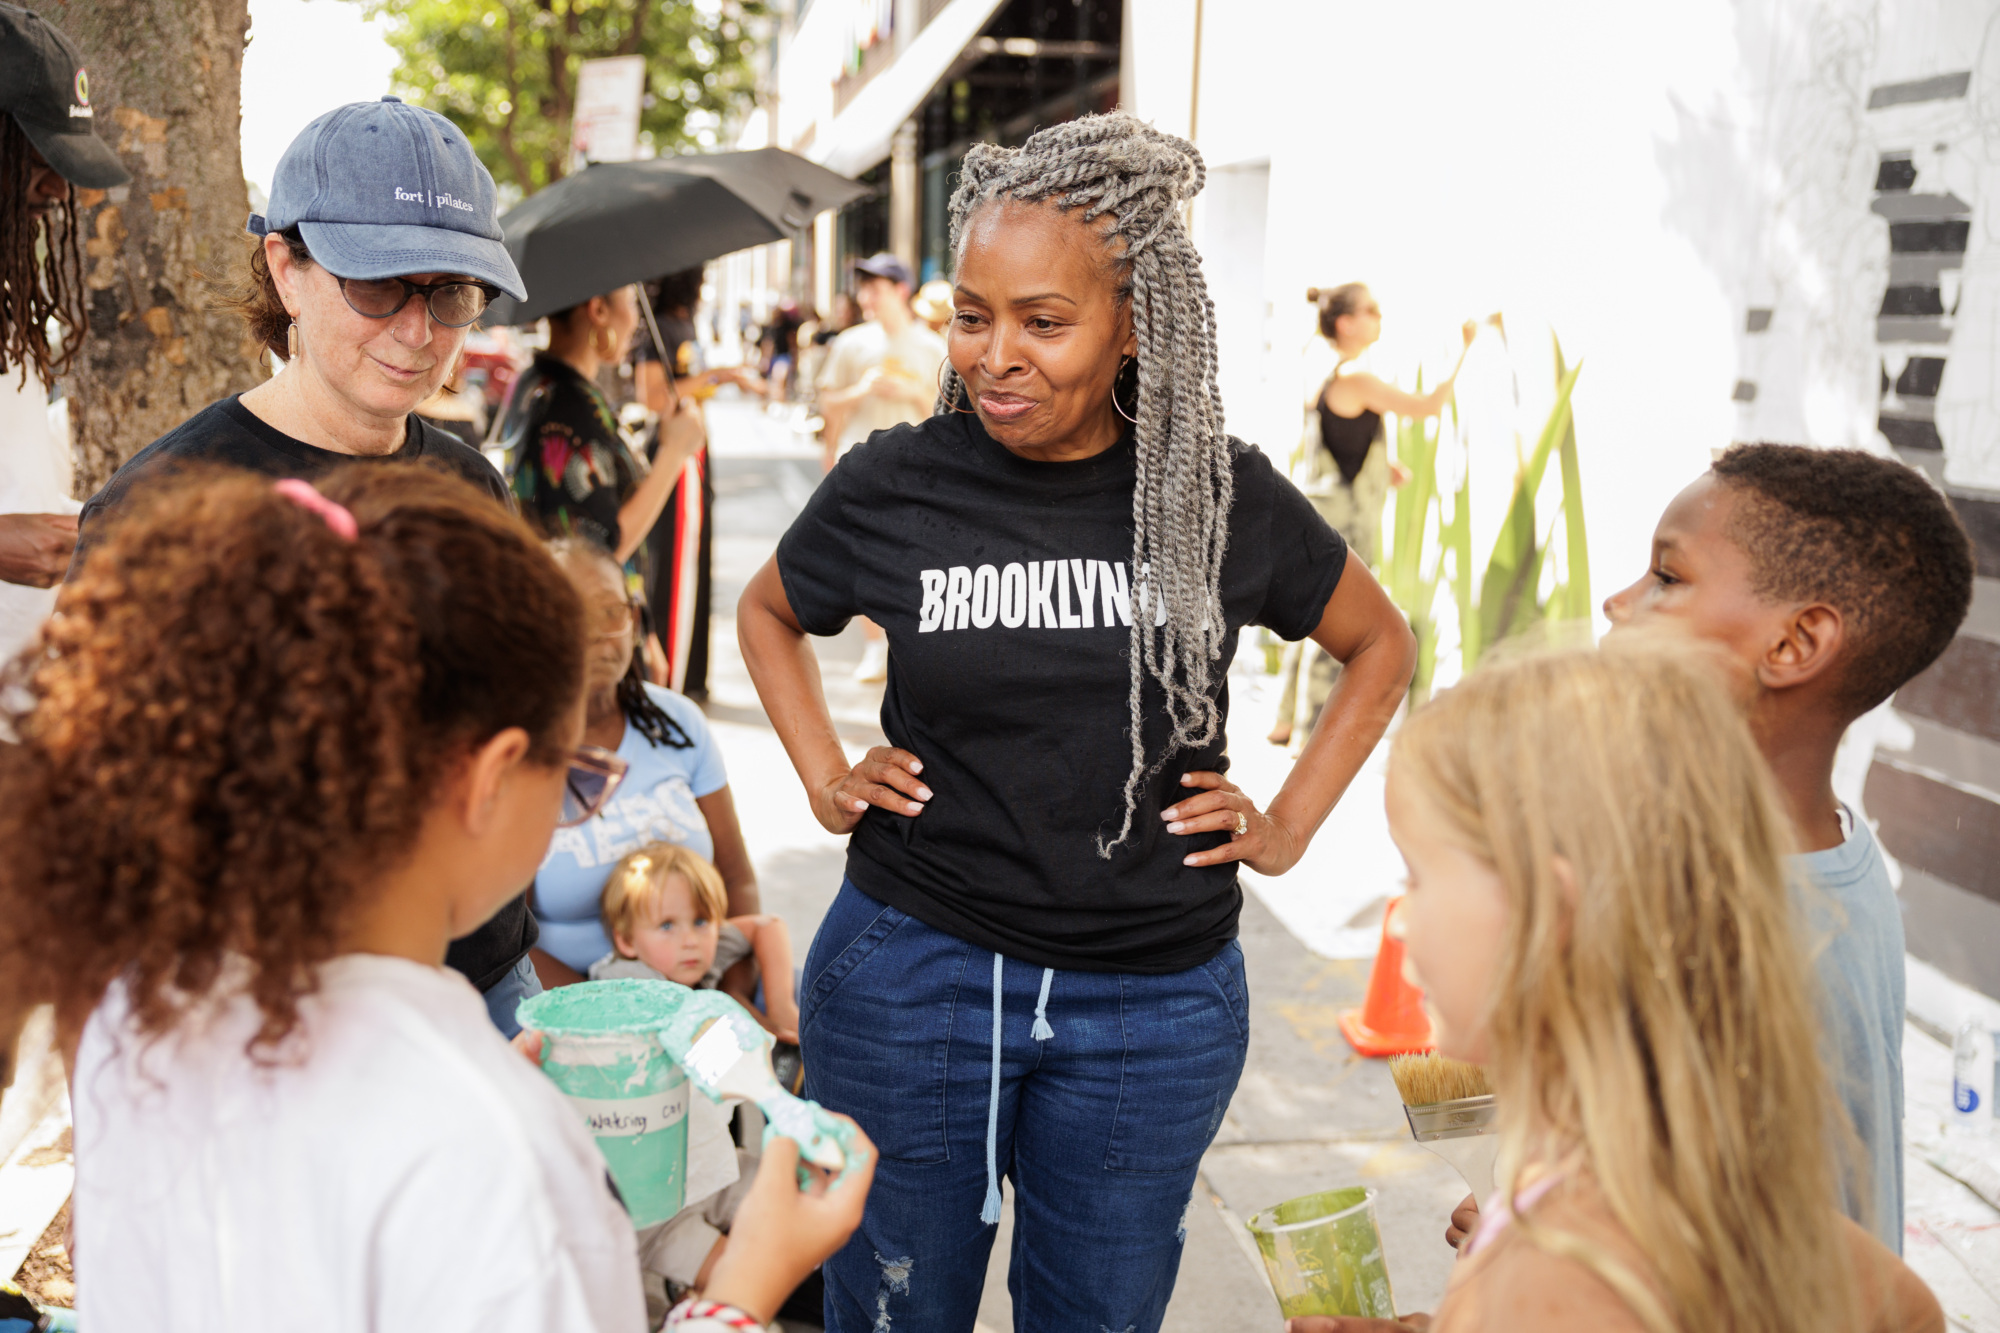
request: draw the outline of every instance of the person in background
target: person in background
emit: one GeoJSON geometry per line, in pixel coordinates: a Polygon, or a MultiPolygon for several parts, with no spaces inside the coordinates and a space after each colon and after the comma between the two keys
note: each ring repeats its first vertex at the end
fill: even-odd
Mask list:
{"type": "Polygon", "coordinates": [[[623,979],[666,980],[692,988],[721,989],[736,999],[779,1041],[797,1044],[797,1007],[789,982],[793,973],[792,948],[784,920],[773,915],[730,916],[725,883],[715,867],[684,846],[654,842],[622,857],[607,879],[600,900],[600,918],[614,947],[588,969],[589,980],[623,979]],[[759,975],[776,979],[760,1004],[752,987],[738,985],[730,974],[736,964],[754,957],[759,975]]]}
{"type": "MultiPolygon", "coordinates": [[[[616,563],[595,544],[572,538],[555,543],[556,556],[584,600],[589,644],[585,739],[622,757],[630,768],[615,799],[587,824],[558,833],[537,872],[533,900],[540,937],[532,956],[544,986],[576,983],[614,946],[603,925],[599,906],[612,865],[627,852],[657,841],[686,847],[718,868],[726,887],[729,916],[755,916],[760,909],[758,888],[719,750],[700,710],[683,696],[647,681],[635,648],[639,613],[616,563]]],[[[746,963],[729,980],[733,990],[754,988],[746,963]]]]}
{"type": "MultiPolygon", "coordinates": [[[[450,473],[506,508],[504,481],[480,451],[416,414],[451,375],[470,329],[498,290],[524,297],[521,280],[501,241],[491,178],[459,130],[441,115],[386,97],[378,102],[349,104],[313,119],[279,159],[266,212],[249,218],[248,230],[260,239],[248,256],[249,278],[234,303],[255,342],[286,363],[284,371],[247,392],[215,402],[134,455],[84,507],[72,576],[86,568],[89,548],[114,528],[123,509],[180,468],[207,462],[275,477],[313,480],[336,466],[414,462],[450,473]],[[470,208],[434,208],[420,199],[398,199],[379,182],[420,179],[470,208]],[[420,252],[433,267],[410,272],[410,253],[420,252]]],[[[507,1019],[535,977],[526,960],[535,927],[522,894],[453,946],[448,957],[507,1019]]]]}
{"type": "Polygon", "coordinates": [[[767,408],[776,410],[786,402],[795,386],[801,329],[814,318],[810,307],[801,308],[797,301],[787,298],[779,303],[765,328],[760,346],[763,370],[767,383],[767,408]]]}
{"type": "MultiPolygon", "coordinates": [[[[48,389],[79,353],[88,322],[73,185],[103,188],[128,182],[129,176],[94,130],[94,109],[88,102],[88,73],[70,41],[38,15],[12,4],[0,3],[0,207],[0,660],[10,660],[30,641],[55,604],[54,586],[69,565],[76,538],[76,505],[70,494],[67,443],[49,428],[48,389]],[[61,350],[52,348],[46,333],[51,321],[62,330],[61,350]]],[[[39,1065],[46,1048],[20,1040],[23,1015],[0,1005],[0,1091],[11,1086],[18,1064],[39,1065]]]]}
{"type": "Polygon", "coordinates": [[[919,319],[942,338],[953,314],[952,286],[949,281],[941,278],[925,283],[912,300],[912,309],[919,319]]]}
{"type": "MultiPolygon", "coordinates": [[[[657,681],[698,702],[706,701],[711,646],[713,463],[706,444],[680,463],[660,453],[660,435],[655,436],[653,464],[677,469],[661,518],[649,536],[650,608],[667,667],[657,681]]],[[[697,267],[660,279],[651,295],[657,324],[670,364],[663,366],[648,329],[641,327],[633,341],[638,395],[648,410],[664,422],[691,403],[694,412],[726,382],[760,396],[766,387],[754,370],[746,367],[704,368],[693,314],[700,297],[704,270],[697,267]]]]}
{"type": "Polygon", "coordinates": [[[1409,870],[1395,928],[1435,1024],[1438,1054],[1484,1067],[1497,1103],[1495,1192],[1457,1259],[1437,1314],[1388,1319],[1292,1317],[1287,1333],[1667,1333],[1944,1333],[1943,1311],[1923,1282],[1876,1238],[1839,1213],[1839,1179],[1854,1142],[1822,1053],[1806,918],[1784,884],[1793,821],[1712,655],[1654,637],[1485,665],[1404,721],[1391,747],[1385,798],[1390,830],[1409,870]]]}
{"type": "Polygon", "coordinates": [[[68,443],[49,430],[48,391],[81,352],[88,325],[74,187],[105,188],[125,184],[130,177],[96,131],[87,70],[72,43],[41,16],[15,5],[0,3],[0,133],[0,585],[0,658],[11,658],[30,638],[55,604],[53,588],[68,568],[76,537],[76,505],[69,493],[68,443]],[[50,346],[49,325],[60,329],[60,348],[50,346]]]}
{"type": "MultiPolygon", "coordinates": [[[[855,263],[855,296],[867,319],[835,338],[818,379],[818,403],[823,419],[824,466],[830,471],[840,457],[876,432],[928,417],[936,401],[938,378],[947,352],[943,340],[917,318],[911,307],[911,274],[900,258],[886,252],[855,263]]],[[[860,616],[865,637],[864,654],[853,675],[858,682],[877,683],[886,680],[888,645],[883,629],[873,621],[860,616]]]]}
{"type": "Polygon", "coordinates": [[[548,317],[548,343],[517,380],[495,436],[510,461],[509,486],[527,519],[552,537],[574,536],[596,544],[623,566],[629,595],[644,600],[652,591],[653,571],[648,540],[680,478],[681,465],[701,447],[705,438],[698,411],[690,400],[661,420],[661,452],[650,467],[635,455],[620,432],[616,413],[595,381],[601,368],[623,361],[640,320],[634,288],[626,284],[548,317]]]}
{"type": "MultiPolygon", "coordinates": [[[[1388,489],[1409,480],[1408,470],[1388,457],[1382,418],[1388,412],[1409,419],[1435,417],[1450,400],[1465,351],[1451,374],[1424,396],[1404,392],[1357,364],[1381,334],[1381,309],[1364,283],[1349,283],[1329,290],[1309,289],[1306,297],[1318,306],[1318,328],[1338,357],[1335,367],[1306,403],[1297,469],[1299,485],[1325,519],[1346,537],[1351,550],[1372,568],[1380,562],[1382,513],[1388,489]]],[[[1310,731],[1338,674],[1339,664],[1302,642],[1287,649],[1281,670],[1282,686],[1275,724],[1267,739],[1278,746],[1290,743],[1295,734],[1310,731]]],[[[1472,345],[1478,325],[1468,320],[1462,330],[1465,350],[1472,345]]]]}
{"type": "MultiPolygon", "coordinates": [[[[625,855],[613,869],[604,886],[599,913],[615,949],[590,967],[589,980],[629,979],[670,982],[692,988],[725,990],[783,1043],[773,1057],[781,1084],[795,1092],[799,1065],[790,945],[783,922],[774,916],[728,917],[727,893],[717,869],[685,847],[655,842],[625,855]],[[761,1008],[749,988],[729,989],[723,982],[739,962],[754,955],[764,976],[785,979],[761,1008]]],[[[726,1248],[727,1237],[753,1171],[755,1154],[736,1148],[729,1130],[733,1108],[692,1096],[689,1106],[685,1207],[675,1217],[639,1232],[640,1263],[646,1278],[650,1323],[664,1315],[673,1289],[701,1289],[726,1248]]]]}

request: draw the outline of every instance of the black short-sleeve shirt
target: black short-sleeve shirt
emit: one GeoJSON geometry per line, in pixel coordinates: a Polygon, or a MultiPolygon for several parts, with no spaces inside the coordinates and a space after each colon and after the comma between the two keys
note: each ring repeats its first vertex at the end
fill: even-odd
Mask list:
{"type": "MultiPolygon", "coordinates": [[[[133,489],[171,475],[176,464],[207,463],[232,466],[279,478],[314,480],[336,467],[380,461],[422,461],[462,478],[505,507],[509,500],[501,473],[480,452],[449,431],[412,414],[407,420],[407,439],[400,451],[382,458],[357,457],[322,449],[288,435],[263,421],[232,396],[213,403],[141,450],[85,505],[80,520],[79,539],[68,577],[77,576],[92,545],[100,539],[133,489]]],[[[537,930],[524,894],[504,906],[491,920],[450,946],[446,961],[484,990],[505,976],[537,941],[537,930]]]]}
{"type": "Polygon", "coordinates": [[[214,402],[137,452],[84,506],[79,521],[79,540],[67,577],[76,578],[87,555],[132,489],[152,478],[170,476],[177,464],[202,463],[227,465],[279,478],[315,480],[336,467],[382,461],[424,462],[462,478],[503,504],[508,502],[504,479],[484,455],[451,432],[414,414],[407,418],[406,443],[394,454],[376,457],[355,456],[322,449],[291,436],[261,420],[234,395],[214,402]]]}
{"type": "MultiPolygon", "coordinates": [[[[1029,462],[990,439],[972,415],[950,415],[876,433],[830,472],[778,546],[777,562],[791,609],[807,632],[828,636],[862,614],[886,628],[891,655],[881,723],[890,742],[918,756],[933,796],[919,817],[869,808],[850,840],[847,871],[857,888],[950,934],[1031,964],[1068,969],[1164,973],[1202,964],[1234,938],[1241,897],[1234,865],[1188,868],[1181,858],[1227,838],[1166,834],[1158,812],[1182,793],[1181,772],[1227,767],[1222,742],[1174,757],[1143,790],[1131,839],[1102,860],[1094,841],[1116,837],[1131,760],[1128,695],[1134,454],[1129,438],[1092,459],[1063,463],[1029,462]]],[[[1243,626],[1256,623],[1294,640],[1316,628],[1345,566],[1346,544],[1259,450],[1232,440],[1234,492],[1222,578],[1226,666],[1243,626]]],[[[1160,757],[1169,734],[1163,692],[1148,678],[1143,698],[1148,759],[1160,757]]],[[[1216,701],[1227,716],[1227,680],[1216,670],[1216,701]]]]}

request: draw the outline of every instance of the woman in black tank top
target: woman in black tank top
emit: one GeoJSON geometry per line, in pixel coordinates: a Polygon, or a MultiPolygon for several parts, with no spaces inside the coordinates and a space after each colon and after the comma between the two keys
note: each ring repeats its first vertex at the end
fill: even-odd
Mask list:
{"type": "MultiPolygon", "coordinates": [[[[1437,415],[1450,399],[1463,354],[1451,374],[1426,395],[1409,394],[1354,364],[1381,335],[1381,309],[1369,289],[1359,282],[1328,289],[1308,289],[1307,297],[1319,307],[1319,329],[1339,355],[1337,366],[1306,406],[1299,484],[1325,519],[1344,535],[1351,551],[1372,566],[1379,563],[1381,518],[1388,489],[1402,484],[1410,475],[1402,465],[1389,459],[1383,436],[1383,413],[1418,419],[1437,415]]],[[[1281,745],[1310,730],[1338,672],[1338,664],[1323,654],[1315,655],[1302,698],[1298,686],[1304,654],[1300,645],[1290,646],[1282,669],[1283,687],[1271,742],[1281,745]]],[[[1461,331],[1468,350],[1478,325],[1468,320],[1461,331]]]]}

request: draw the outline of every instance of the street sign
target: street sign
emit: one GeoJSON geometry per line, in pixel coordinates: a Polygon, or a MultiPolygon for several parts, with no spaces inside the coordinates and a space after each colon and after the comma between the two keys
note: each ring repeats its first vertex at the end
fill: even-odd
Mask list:
{"type": "Polygon", "coordinates": [[[645,64],[641,55],[586,60],[579,64],[571,146],[572,169],[590,162],[628,162],[636,159],[639,122],[645,83],[645,64]]]}

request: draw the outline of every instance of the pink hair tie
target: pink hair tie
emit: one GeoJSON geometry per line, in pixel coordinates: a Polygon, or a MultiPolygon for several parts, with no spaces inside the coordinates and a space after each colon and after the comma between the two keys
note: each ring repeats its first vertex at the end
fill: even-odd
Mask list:
{"type": "Polygon", "coordinates": [[[289,478],[275,482],[273,488],[277,493],[308,511],[318,515],[335,534],[348,541],[355,541],[358,535],[358,525],[351,511],[326,497],[307,481],[289,478]]]}

